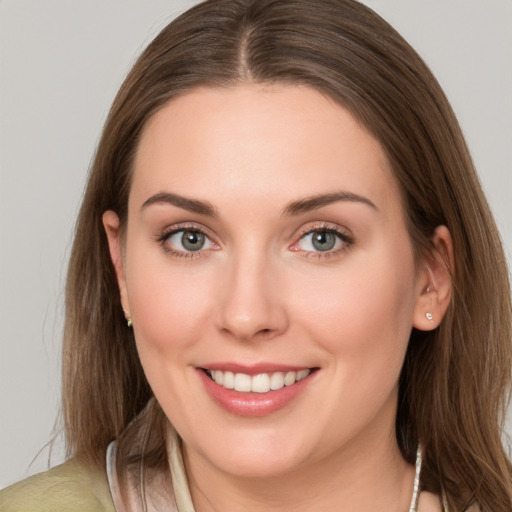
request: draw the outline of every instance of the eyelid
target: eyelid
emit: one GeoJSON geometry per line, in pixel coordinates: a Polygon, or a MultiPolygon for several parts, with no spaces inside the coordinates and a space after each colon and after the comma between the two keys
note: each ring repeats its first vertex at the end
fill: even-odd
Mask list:
{"type": "Polygon", "coordinates": [[[156,240],[168,254],[180,258],[194,258],[201,257],[206,252],[213,250],[217,250],[220,248],[214,237],[206,227],[192,222],[185,222],[183,223],[173,224],[162,229],[156,236],[156,240]],[[196,251],[191,251],[181,250],[169,247],[167,243],[170,237],[182,231],[191,231],[203,234],[210,242],[212,246],[205,249],[201,248],[196,251]]]}
{"type": "Polygon", "coordinates": [[[299,229],[294,237],[295,240],[289,248],[291,250],[295,252],[300,252],[309,257],[326,258],[339,254],[338,253],[347,249],[355,242],[352,233],[348,228],[332,223],[323,221],[318,223],[309,223],[303,226],[299,229]],[[298,248],[298,245],[304,237],[317,231],[322,231],[331,232],[340,239],[342,243],[340,247],[326,251],[309,251],[298,248]]]}
{"type": "MultiPolygon", "coordinates": [[[[354,242],[353,236],[351,232],[348,228],[329,222],[323,221],[316,223],[312,222],[305,225],[301,226],[293,237],[295,241],[289,246],[289,250],[303,254],[304,256],[318,258],[326,258],[334,256],[350,247],[354,242]],[[297,247],[299,243],[306,235],[314,233],[316,231],[325,231],[330,232],[337,236],[341,242],[341,247],[325,251],[310,251],[301,249],[297,247]]],[[[197,258],[205,255],[204,253],[221,248],[214,235],[204,225],[193,222],[182,222],[165,227],[157,234],[155,238],[165,251],[173,256],[180,258],[197,258]],[[212,246],[205,249],[201,248],[196,251],[189,251],[170,248],[166,243],[172,235],[186,230],[195,231],[201,233],[209,240],[212,246]]]]}

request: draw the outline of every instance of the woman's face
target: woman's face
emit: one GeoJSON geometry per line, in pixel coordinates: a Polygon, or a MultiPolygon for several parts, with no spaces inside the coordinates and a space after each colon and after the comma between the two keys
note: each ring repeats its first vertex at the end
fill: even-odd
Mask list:
{"type": "Polygon", "coordinates": [[[399,376],[412,326],[424,327],[427,272],[416,267],[398,189],[381,146],[345,109],[308,87],[247,85],[230,88],[201,88],[171,101],[150,120],[143,133],[135,160],[126,235],[122,250],[114,213],[104,215],[124,307],[132,318],[139,355],[150,384],[163,409],[184,440],[186,458],[232,474],[267,477],[341,457],[356,457],[362,450],[395,442],[394,428],[399,376]]]}

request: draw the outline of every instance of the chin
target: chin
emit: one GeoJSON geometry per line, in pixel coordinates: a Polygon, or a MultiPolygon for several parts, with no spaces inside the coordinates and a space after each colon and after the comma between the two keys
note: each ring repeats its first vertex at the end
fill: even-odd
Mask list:
{"type": "Polygon", "coordinates": [[[207,446],[202,447],[191,444],[185,444],[185,457],[190,459],[198,456],[208,464],[223,472],[240,478],[253,479],[261,479],[274,478],[285,475],[296,470],[310,459],[308,454],[304,453],[300,443],[294,442],[289,439],[283,441],[283,437],[275,434],[256,435],[248,435],[242,440],[239,435],[231,436],[227,439],[213,441],[207,446]]]}
{"type": "MultiPolygon", "coordinates": [[[[298,458],[275,454],[274,456],[269,456],[265,453],[242,453],[228,459],[217,460],[215,465],[224,472],[243,479],[275,479],[298,470],[301,464],[298,458]]],[[[216,461],[209,461],[213,463],[216,461]]]]}

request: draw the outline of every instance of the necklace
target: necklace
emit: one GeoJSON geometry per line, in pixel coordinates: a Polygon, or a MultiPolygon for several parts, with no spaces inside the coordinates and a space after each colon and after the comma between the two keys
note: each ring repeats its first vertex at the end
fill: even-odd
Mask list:
{"type": "Polygon", "coordinates": [[[417,450],[416,460],[415,467],[415,475],[414,482],[413,493],[409,510],[409,512],[417,512],[418,501],[419,495],[419,486],[421,470],[422,460],[421,447],[419,446],[417,450]]]}

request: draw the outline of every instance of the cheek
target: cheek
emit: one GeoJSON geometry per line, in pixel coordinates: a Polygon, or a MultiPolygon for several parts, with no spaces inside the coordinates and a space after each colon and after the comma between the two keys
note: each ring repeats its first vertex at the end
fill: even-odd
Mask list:
{"type": "Polygon", "coordinates": [[[132,258],[127,264],[127,282],[129,302],[138,346],[142,357],[145,351],[162,354],[170,352],[176,354],[199,339],[205,325],[204,318],[210,316],[214,297],[213,282],[200,271],[186,270],[175,264],[171,265],[165,256],[140,253],[132,252],[132,258]]]}
{"type": "Polygon", "coordinates": [[[306,283],[297,308],[309,313],[303,316],[306,327],[333,359],[341,375],[351,375],[363,382],[362,376],[367,375],[370,383],[373,376],[387,376],[394,382],[400,372],[412,326],[414,306],[414,264],[412,254],[402,257],[384,252],[378,258],[372,257],[354,259],[354,264],[347,264],[335,279],[328,276],[314,282],[306,283]]]}

